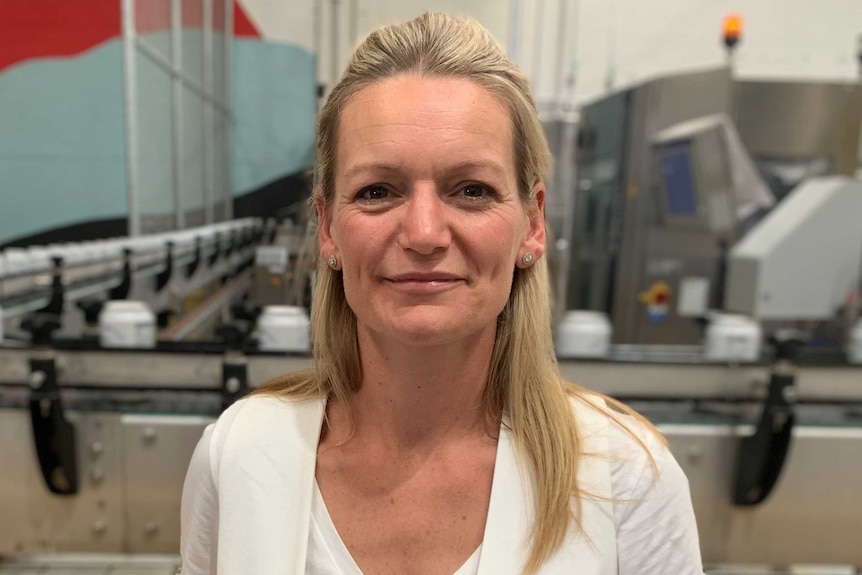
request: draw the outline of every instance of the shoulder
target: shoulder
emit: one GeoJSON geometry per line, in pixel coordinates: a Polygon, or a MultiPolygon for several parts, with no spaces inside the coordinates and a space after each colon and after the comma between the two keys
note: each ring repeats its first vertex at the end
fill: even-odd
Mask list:
{"type": "Polygon", "coordinates": [[[592,422],[593,427],[600,425],[606,439],[602,444],[604,454],[610,463],[611,481],[615,498],[628,498],[640,492],[666,474],[666,480],[671,483],[684,485],[687,491],[687,481],[658,429],[638,414],[622,412],[602,395],[591,392],[577,393],[571,400],[576,418],[587,422],[577,421],[581,434],[590,432],[584,428],[592,422]]]}
{"type": "Polygon", "coordinates": [[[600,395],[588,393],[572,401],[580,401],[581,407],[576,413],[592,412],[592,417],[603,420],[607,429],[606,456],[609,463],[611,497],[617,537],[618,555],[621,575],[633,573],[655,575],[667,573],[702,574],[697,529],[691,501],[688,480],[657,429],[637,416],[620,412],[600,395]]]}
{"type": "Polygon", "coordinates": [[[319,427],[325,403],[323,398],[294,396],[272,393],[262,393],[248,396],[234,403],[221,414],[216,422],[206,429],[203,440],[208,444],[208,458],[212,473],[218,479],[221,462],[227,453],[271,443],[271,438],[280,436],[285,443],[292,438],[297,439],[319,431],[319,427]]]}
{"type": "Polygon", "coordinates": [[[590,433],[590,427],[600,429],[606,439],[605,455],[609,457],[615,471],[635,473],[651,462],[657,464],[668,457],[672,458],[661,432],[639,414],[621,411],[612,401],[600,394],[586,391],[577,393],[569,399],[581,434],[590,433]]]}

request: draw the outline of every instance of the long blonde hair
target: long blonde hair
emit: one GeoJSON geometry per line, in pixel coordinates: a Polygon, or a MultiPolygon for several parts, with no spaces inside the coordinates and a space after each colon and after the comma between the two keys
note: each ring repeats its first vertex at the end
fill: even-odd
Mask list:
{"type": "MultiPolygon", "coordinates": [[[[580,530],[582,492],[577,483],[580,443],[569,397],[586,395],[587,391],[561,380],[554,352],[551,332],[550,291],[546,258],[542,258],[532,266],[515,270],[509,300],[498,318],[495,342],[483,402],[490,418],[506,412],[518,451],[526,456],[537,490],[537,515],[532,530],[532,548],[524,569],[534,573],[561,545],[571,524],[580,530]]],[[[314,198],[326,210],[332,209],[339,114],[351,96],[376,81],[404,74],[465,77],[486,89],[507,107],[513,122],[514,154],[520,199],[529,205],[535,187],[550,170],[550,154],[526,77],[515,67],[486,30],[473,21],[428,12],[412,21],[375,30],[355,51],[343,77],[333,89],[319,115],[317,139],[317,184],[314,198]]],[[[342,402],[360,386],[362,377],[356,333],[356,316],[347,304],[341,273],[330,269],[320,258],[318,264],[312,311],[314,370],[287,375],[260,388],[258,393],[335,397],[342,402]]],[[[631,411],[610,400],[619,410],[631,411]]]]}

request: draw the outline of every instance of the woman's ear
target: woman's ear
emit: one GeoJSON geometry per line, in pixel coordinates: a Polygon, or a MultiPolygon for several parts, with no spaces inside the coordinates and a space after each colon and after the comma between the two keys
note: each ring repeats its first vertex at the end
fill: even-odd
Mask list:
{"type": "Polygon", "coordinates": [[[331,231],[331,209],[327,209],[321,190],[318,188],[314,190],[314,204],[318,219],[318,232],[317,236],[320,253],[324,259],[331,255],[337,256],[335,243],[331,231]]]}
{"type": "Polygon", "coordinates": [[[533,262],[543,256],[546,248],[546,228],[544,212],[544,207],[546,192],[544,183],[540,181],[534,186],[531,198],[527,205],[528,227],[519,252],[518,264],[525,267],[533,262]],[[530,262],[523,262],[523,256],[528,253],[532,254],[532,258],[530,262]]]}

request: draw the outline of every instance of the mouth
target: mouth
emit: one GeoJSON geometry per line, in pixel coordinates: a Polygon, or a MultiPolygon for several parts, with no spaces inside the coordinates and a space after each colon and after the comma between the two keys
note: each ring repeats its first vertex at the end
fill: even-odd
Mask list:
{"type": "Polygon", "coordinates": [[[432,273],[428,274],[422,273],[407,273],[384,277],[384,282],[396,288],[404,291],[419,292],[432,292],[441,291],[466,283],[466,280],[462,277],[450,274],[432,273]]]}

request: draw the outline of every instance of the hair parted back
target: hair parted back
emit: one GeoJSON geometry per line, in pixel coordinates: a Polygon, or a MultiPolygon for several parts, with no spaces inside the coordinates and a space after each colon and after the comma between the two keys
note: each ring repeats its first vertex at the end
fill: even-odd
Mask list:
{"type": "MultiPolygon", "coordinates": [[[[550,290],[546,258],[542,258],[526,269],[515,268],[509,301],[498,318],[496,338],[484,394],[485,407],[492,418],[506,412],[518,450],[526,459],[537,489],[536,519],[532,529],[532,548],[524,570],[533,573],[560,547],[570,526],[580,530],[581,498],[587,495],[578,488],[577,478],[580,444],[569,397],[590,393],[560,379],[551,334],[550,290]]],[[[485,29],[473,21],[436,13],[427,13],[413,20],[374,31],[357,47],[340,82],[332,90],[318,117],[316,185],[314,199],[330,211],[334,190],[339,114],[352,96],[374,82],[401,75],[457,76],[471,80],[499,99],[509,110],[513,125],[513,155],[521,200],[529,205],[535,187],[550,169],[550,154],[526,77],[519,71],[485,29]]],[[[362,376],[356,333],[356,317],[346,301],[341,273],[330,268],[319,257],[312,315],[314,370],[287,375],[258,389],[258,393],[318,396],[332,396],[343,401],[361,385],[362,376]]]]}
{"type": "Polygon", "coordinates": [[[338,84],[334,87],[320,113],[318,122],[316,175],[322,199],[328,204],[333,194],[339,117],[341,111],[351,96],[370,84],[380,80],[406,74],[466,77],[483,87],[502,101],[508,109],[513,121],[514,153],[520,193],[525,200],[533,187],[549,170],[550,154],[530,91],[528,79],[513,64],[486,30],[476,22],[439,13],[427,13],[420,17],[402,24],[384,27],[373,32],[356,48],[345,72],[338,84]]]}

